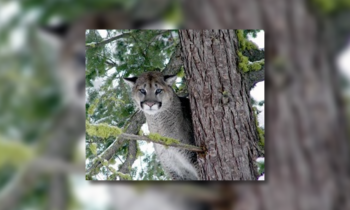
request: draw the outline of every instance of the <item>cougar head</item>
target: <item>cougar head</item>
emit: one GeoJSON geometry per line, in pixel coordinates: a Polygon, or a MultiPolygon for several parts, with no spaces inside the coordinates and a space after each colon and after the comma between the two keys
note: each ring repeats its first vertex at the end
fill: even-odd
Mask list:
{"type": "Polygon", "coordinates": [[[171,86],[173,85],[176,79],[176,75],[164,75],[159,72],[146,72],[138,77],[124,78],[124,80],[132,89],[132,97],[138,107],[145,113],[151,115],[161,112],[169,108],[172,104],[173,98],[177,96],[171,86]]]}

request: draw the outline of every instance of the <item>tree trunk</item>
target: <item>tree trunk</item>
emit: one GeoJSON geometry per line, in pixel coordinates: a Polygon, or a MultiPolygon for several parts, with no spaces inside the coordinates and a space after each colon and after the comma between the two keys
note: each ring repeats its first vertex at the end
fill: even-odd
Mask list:
{"type": "Polygon", "coordinates": [[[202,31],[194,30],[180,30],[179,34],[182,47],[182,51],[192,113],[196,143],[199,146],[206,148],[206,152],[198,155],[198,159],[200,171],[200,178],[203,180],[257,180],[258,174],[256,166],[254,162],[260,153],[258,149],[258,135],[253,111],[250,101],[249,91],[247,90],[245,82],[238,67],[237,44],[237,38],[234,30],[206,30],[202,31]]]}

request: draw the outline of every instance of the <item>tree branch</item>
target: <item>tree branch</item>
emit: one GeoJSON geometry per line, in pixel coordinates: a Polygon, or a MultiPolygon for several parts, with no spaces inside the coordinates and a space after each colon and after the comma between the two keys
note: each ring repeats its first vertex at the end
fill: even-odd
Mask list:
{"type": "Polygon", "coordinates": [[[94,48],[102,46],[118,39],[124,38],[128,37],[132,35],[132,31],[131,33],[124,33],[120,35],[110,38],[94,44],[90,43],[87,43],[86,46],[87,49],[92,48],[94,48]]]}
{"type": "Polygon", "coordinates": [[[265,58],[265,53],[264,49],[252,49],[248,50],[244,50],[242,54],[250,59],[249,60],[249,61],[254,62],[265,58]]]}
{"type": "MultiPolygon", "coordinates": [[[[173,142],[167,143],[167,142],[162,140],[158,140],[151,138],[147,136],[141,136],[130,134],[125,133],[121,134],[121,136],[128,140],[143,140],[154,143],[159,144],[166,146],[175,147],[185,149],[191,151],[200,152],[204,152],[203,148],[191,145],[180,143],[182,142],[173,142]]],[[[178,141],[177,139],[176,141],[178,141]]]]}
{"type": "MultiPolygon", "coordinates": [[[[250,71],[244,74],[244,78],[246,82],[249,91],[250,90],[257,84],[257,83],[265,80],[265,67],[263,64],[262,67],[260,70],[256,71],[250,71]]],[[[265,53],[264,49],[252,49],[248,50],[244,50],[242,54],[248,58],[250,62],[254,62],[259,61],[265,58],[265,53]]]]}
{"type": "MultiPolygon", "coordinates": [[[[87,169],[87,176],[96,175],[92,173],[95,169],[101,167],[102,163],[96,159],[99,158],[109,160],[113,157],[118,149],[123,145],[124,145],[126,139],[121,136],[119,136],[104,152],[97,157],[92,160],[93,163],[89,169],[87,169]]],[[[138,133],[141,127],[145,122],[146,120],[144,114],[140,111],[134,113],[134,114],[129,120],[124,127],[125,132],[130,133],[138,133]]]]}
{"type": "Polygon", "coordinates": [[[146,54],[140,45],[139,42],[142,42],[140,40],[135,37],[136,36],[131,35],[131,36],[134,40],[137,45],[137,47],[138,47],[140,52],[143,56],[145,59],[146,60],[149,62],[149,60],[147,56],[146,55],[146,54]]]}
{"type": "MultiPolygon", "coordinates": [[[[111,145],[101,154],[96,157],[92,160],[93,164],[87,171],[86,175],[89,177],[96,175],[92,172],[97,168],[98,168],[102,166],[102,164],[101,160],[108,160],[114,156],[115,152],[111,154],[111,151],[115,151],[117,147],[113,145],[119,145],[120,147],[120,141],[124,143],[126,140],[130,140],[135,142],[135,149],[136,147],[136,141],[139,140],[144,140],[148,142],[152,142],[158,144],[160,144],[166,146],[175,147],[197,152],[204,152],[204,149],[200,147],[195,146],[186,144],[184,144],[175,139],[160,136],[158,137],[157,133],[152,135],[157,137],[155,138],[151,138],[153,137],[135,135],[133,134],[123,133],[114,141],[112,145],[111,145]],[[110,157],[108,156],[113,155],[110,157]]],[[[130,154],[130,150],[129,152],[127,160],[125,161],[119,171],[123,173],[127,171],[123,168],[128,166],[133,164],[133,163],[136,159],[136,148],[134,153],[134,148],[131,148],[133,153],[130,154]]],[[[130,144],[129,147],[130,149],[130,144]]]]}
{"type": "MultiPolygon", "coordinates": [[[[128,153],[127,157],[123,164],[121,166],[119,170],[118,171],[124,174],[129,174],[132,166],[137,157],[136,158],[137,150],[137,142],[135,141],[131,141],[130,143],[129,141],[128,153]]],[[[121,180],[126,180],[122,177],[120,177],[121,180]]]]}
{"type": "Polygon", "coordinates": [[[257,84],[257,83],[265,80],[265,65],[263,65],[261,69],[257,71],[250,71],[244,74],[243,75],[247,85],[249,91],[250,90],[257,84]]]}
{"type": "Polygon", "coordinates": [[[159,33],[155,34],[155,36],[151,39],[150,43],[149,41],[145,49],[146,50],[145,54],[148,55],[148,50],[150,46],[156,38],[157,40],[158,38],[158,36],[163,34],[168,33],[167,29],[166,31],[160,31],[159,33]]]}

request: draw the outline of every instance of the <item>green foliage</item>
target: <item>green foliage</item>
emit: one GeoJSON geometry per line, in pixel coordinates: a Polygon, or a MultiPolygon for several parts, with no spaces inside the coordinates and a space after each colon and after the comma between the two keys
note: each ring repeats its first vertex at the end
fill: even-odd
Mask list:
{"type": "Polygon", "coordinates": [[[116,164],[116,160],[113,158],[110,159],[108,164],[112,165],[116,164]]]}
{"type": "Polygon", "coordinates": [[[97,97],[91,105],[90,104],[87,110],[87,112],[90,116],[93,115],[94,112],[96,108],[97,103],[98,105],[99,100],[97,97]]]}
{"type": "Polygon", "coordinates": [[[259,127],[257,127],[257,129],[259,137],[259,145],[263,150],[265,147],[265,138],[264,140],[265,133],[263,128],[259,127]]]}
{"type": "Polygon", "coordinates": [[[128,174],[124,174],[120,172],[115,172],[116,175],[125,180],[132,180],[131,176],[128,174]]]}
{"type": "MultiPolygon", "coordinates": [[[[129,95],[129,88],[122,80],[123,77],[140,74],[141,72],[153,70],[156,68],[164,68],[166,61],[171,55],[178,40],[174,38],[170,31],[158,31],[154,30],[150,31],[138,30],[108,30],[108,36],[103,38],[103,40],[125,33],[131,35],[124,38],[94,49],[88,49],[86,54],[87,60],[87,90],[89,98],[88,108],[93,104],[89,101],[93,101],[97,98],[101,99],[95,107],[91,107],[96,110],[91,117],[91,122],[98,120],[105,119],[102,121],[119,127],[123,127],[128,118],[134,111],[133,103],[129,95]],[[93,80],[103,77],[103,83],[99,90],[93,89],[93,80]],[[95,64],[102,62],[114,63],[117,65],[112,67],[104,64],[95,64]],[[100,68],[107,68],[107,71],[100,71],[100,68]]],[[[86,42],[99,42],[101,36],[96,36],[96,31],[87,33],[88,38],[86,42]]]]}
{"type": "MultiPolygon", "coordinates": [[[[253,97],[250,97],[250,102],[251,102],[252,106],[256,106],[257,105],[257,101],[253,97]]],[[[254,107],[253,107],[254,108],[254,107]]]]}
{"type": "Polygon", "coordinates": [[[261,59],[263,60],[252,62],[254,63],[249,63],[247,67],[248,71],[259,71],[262,67],[263,66],[265,65],[265,59],[261,59]]]}
{"type": "Polygon", "coordinates": [[[261,69],[261,65],[258,63],[255,62],[248,65],[249,66],[249,70],[252,71],[257,71],[261,69]]]}
{"type": "MultiPolygon", "coordinates": [[[[252,98],[253,104],[254,117],[257,129],[259,140],[258,146],[259,145],[261,150],[264,151],[265,147],[265,133],[264,128],[260,127],[259,128],[258,115],[260,112],[257,108],[257,106],[256,108],[257,102],[253,99],[252,98]]],[[[258,105],[261,106],[262,102],[264,102],[265,101],[260,101],[258,105]]]]}
{"type": "Polygon", "coordinates": [[[243,53],[239,51],[238,53],[239,61],[239,70],[240,68],[243,72],[247,72],[249,71],[248,64],[249,66],[249,62],[248,57],[247,57],[242,54],[243,53]]]}
{"type": "Polygon", "coordinates": [[[239,43],[239,48],[243,50],[245,50],[246,37],[245,39],[244,34],[244,30],[236,30],[237,39],[239,43]]]}
{"type": "Polygon", "coordinates": [[[103,167],[104,166],[108,166],[109,163],[108,162],[105,158],[102,162],[103,167]]]}
{"type": "Polygon", "coordinates": [[[260,101],[258,104],[259,106],[263,106],[264,105],[264,101],[260,101]]]}
{"type": "Polygon", "coordinates": [[[181,70],[178,72],[177,77],[183,78],[185,75],[184,69],[185,68],[181,67],[181,70]]]}
{"type": "Polygon", "coordinates": [[[147,164],[146,165],[139,173],[140,180],[169,180],[169,179],[165,174],[161,166],[159,161],[157,159],[155,154],[153,153],[151,154],[145,154],[147,155],[143,156],[142,161],[147,164]]]}
{"type": "Polygon", "coordinates": [[[144,155],[146,154],[141,151],[139,143],[137,141],[137,147],[136,158],[138,158],[144,155]]]}
{"type": "Polygon", "coordinates": [[[236,30],[237,40],[238,40],[239,48],[237,52],[239,60],[239,62],[238,66],[241,71],[245,73],[251,71],[256,71],[260,70],[262,65],[264,65],[264,60],[259,61],[251,63],[250,62],[248,57],[243,55],[243,52],[247,50],[258,49],[258,46],[253,42],[249,40],[248,39],[248,35],[250,35],[254,37],[256,37],[257,32],[261,31],[259,30],[236,30]]]}
{"type": "Polygon", "coordinates": [[[264,66],[265,65],[264,60],[263,58],[262,60],[251,63],[248,64],[248,70],[251,71],[257,71],[261,69],[263,65],[264,66]]]}
{"type": "Polygon", "coordinates": [[[249,35],[250,35],[255,38],[257,37],[257,33],[262,30],[243,30],[243,34],[244,38],[246,38],[247,40],[248,36],[249,35]]]}
{"type": "Polygon", "coordinates": [[[85,175],[85,180],[93,180],[91,176],[87,175],[85,175]]]}
{"type": "Polygon", "coordinates": [[[89,146],[89,148],[92,153],[92,154],[97,155],[97,144],[95,143],[91,143],[89,146]]]}
{"type": "MultiPolygon", "coordinates": [[[[257,45],[253,42],[247,39],[247,35],[245,35],[245,31],[243,30],[236,30],[236,33],[239,44],[240,51],[248,50],[253,49],[258,49],[257,45]]],[[[248,35],[248,32],[247,33],[248,35]]]]}

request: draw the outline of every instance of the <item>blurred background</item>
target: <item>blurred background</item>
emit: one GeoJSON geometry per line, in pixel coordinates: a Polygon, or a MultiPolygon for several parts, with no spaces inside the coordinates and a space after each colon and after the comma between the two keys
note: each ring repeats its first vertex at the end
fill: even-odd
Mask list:
{"type": "Polygon", "coordinates": [[[288,1],[254,0],[242,2],[233,0],[213,1],[198,0],[187,2],[171,0],[121,1],[58,1],[29,0],[25,1],[0,1],[0,209],[188,209],[350,209],[349,159],[349,65],[350,25],[349,0],[306,0],[288,1]],[[85,181],[84,170],[85,109],[81,101],[85,94],[71,80],[81,79],[81,73],[71,71],[76,62],[84,62],[85,55],[77,54],[74,62],[63,61],[68,53],[61,50],[68,44],[74,49],[85,46],[85,30],[94,28],[111,28],[240,28],[244,29],[261,28],[265,30],[266,44],[266,109],[265,116],[267,161],[266,166],[267,182],[258,184],[198,183],[157,184],[153,183],[97,183],[85,181]]]}

